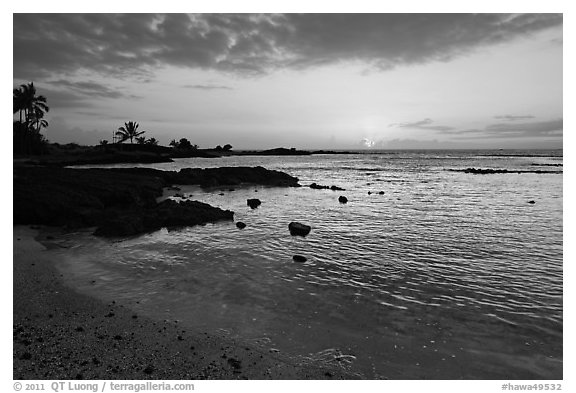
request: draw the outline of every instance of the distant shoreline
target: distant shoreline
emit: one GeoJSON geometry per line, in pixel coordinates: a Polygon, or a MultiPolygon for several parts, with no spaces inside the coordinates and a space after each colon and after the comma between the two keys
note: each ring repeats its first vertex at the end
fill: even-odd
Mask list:
{"type": "Polygon", "coordinates": [[[63,167],[67,166],[100,165],[127,163],[141,164],[171,162],[180,158],[218,158],[234,156],[276,156],[280,157],[291,156],[333,155],[368,154],[386,154],[391,156],[401,152],[427,153],[434,152],[442,153],[455,152],[478,152],[478,156],[495,157],[562,157],[564,149],[360,149],[338,150],[301,150],[293,148],[278,148],[255,150],[190,149],[186,150],[177,149],[161,146],[133,145],[99,146],[81,146],[69,147],[58,145],[50,154],[30,157],[17,157],[15,161],[20,165],[35,165],[63,167]],[[550,152],[562,152],[559,156],[550,152]]]}

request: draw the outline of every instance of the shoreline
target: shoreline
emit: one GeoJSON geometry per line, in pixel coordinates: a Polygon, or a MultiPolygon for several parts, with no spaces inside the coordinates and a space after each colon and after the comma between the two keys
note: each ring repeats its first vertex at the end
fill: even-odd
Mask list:
{"type": "Polygon", "coordinates": [[[176,380],[211,379],[227,380],[246,379],[254,380],[269,379],[356,379],[361,376],[326,365],[299,361],[282,354],[268,352],[260,348],[209,332],[193,332],[174,322],[156,320],[138,314],[122,304],[114,301],[107,303],[80,293],[66,285],[56,268],[54,256],[45,252],[46,248],[37,240],[38,232],[27,226],[13,226],[13,379],[133,379],[137,380],[152,379],[176,380]]]}

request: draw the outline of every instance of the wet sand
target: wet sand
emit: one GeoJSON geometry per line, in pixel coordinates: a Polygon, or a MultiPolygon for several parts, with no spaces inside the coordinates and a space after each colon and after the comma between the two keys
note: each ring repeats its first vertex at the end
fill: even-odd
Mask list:
{"type": "Polygon", "coordinates": [[[61,274],[55,269],[53,257],[35,238],[37,231],[25,226],[13,227],[13,379],[158,379],[163,380],[224,379],[353,379],[359,376],[323,364],[302,362],[279,353],[274,353],[209,332],[191,332],[173,322],[154,320],[137,314],[125,306],[114,301],[106,303],[77,292],[65,285],[61,274]]]}

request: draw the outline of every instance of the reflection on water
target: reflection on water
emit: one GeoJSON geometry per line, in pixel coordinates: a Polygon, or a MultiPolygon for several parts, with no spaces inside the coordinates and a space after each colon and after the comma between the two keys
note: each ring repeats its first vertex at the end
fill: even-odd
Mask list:
{"type": "Polygon", "coordinates": [[[114,241],[95,239],[87,234],[73,234],[62,240],[74,246],[64,252],[67,270],[81,289],[109,298],[122,299],[139,310],[199,328],[222,329],[244,340],[264,340],[268,347],[305,357],[335,361],[369,376],[398,379],[431,378],[562,379],[562,174],[512,174],[480,176],[445,170],[472,167],[514,169],[561,163],[562,157],[492,157],[470,152],[402,153],[388,154],[293,157],[233,157],[218,159],[182,159],[175,163],[147,165],[163,169],[216,166],[255,165],[282,170],[300,178],[300,184],[316,183],[341,186],[347,191],[315,190],[308,188],[237,187],[207,190],[185,185],[179,193],[235,212],[235,219],[248,225],[240,231],[232,222],[151,233],[139,237],[114,241]],[[292,220],[313,226],[308,237],[291,237],[287,227],[292,220]],[[246,198],[260,198],[263,205],[253,210],[246,205],[246,198]],[[305,255],[307,263],[293,263],[293,254],[305,255]],[[348,204],[338,204],[338,195],[347,195],[348,204]]]}

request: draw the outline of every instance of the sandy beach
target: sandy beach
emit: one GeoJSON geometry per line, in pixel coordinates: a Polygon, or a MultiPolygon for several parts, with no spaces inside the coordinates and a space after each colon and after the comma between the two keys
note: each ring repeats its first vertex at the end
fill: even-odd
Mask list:
{"type": "Polygon", "coordinates": [[[13,233],[13,299],[13,379],[176,379],[180,380],[199,379],[348,379],[358,377],[338,368],[334,369],[318,364],[302,363],[278,353],[272,353],[208,332],[193,333],[173,322],[154,320],[137,314],[125,306],[114,301],[106,303],[79,293],[64,284],[62,277],[55,267],[53,258],[35,238],[39,232],[27,226],[15,226],[13,233]]]}

